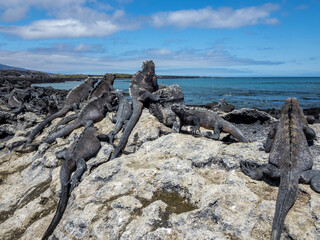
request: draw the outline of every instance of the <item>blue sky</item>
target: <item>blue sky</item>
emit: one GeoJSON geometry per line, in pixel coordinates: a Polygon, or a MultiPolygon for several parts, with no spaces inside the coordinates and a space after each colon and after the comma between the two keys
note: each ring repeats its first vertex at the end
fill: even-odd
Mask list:
{"type": "Polygon", "coordinates": [[[237,0],[197,1],[191,0],[113,0],[107,1],[87,0],[0,0],[0,64],[8,65],[53,73],[69,73],[102,74],[109,72],[120,72],[133,73],[140,69],[142,62],[149,59],[155,60],[157,74],[216,76],[320,76],[320,0],[244,1],[237,0]]]}

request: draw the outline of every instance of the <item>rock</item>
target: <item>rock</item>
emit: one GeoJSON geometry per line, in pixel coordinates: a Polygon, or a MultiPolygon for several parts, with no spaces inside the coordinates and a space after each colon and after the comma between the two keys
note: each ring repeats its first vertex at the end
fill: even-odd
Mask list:
{"type": "Polygon", "coordinates": [[[239,110],[235,110],[227,114],[224,114],[222,117],[226,120],[233,123],[239,123],[250,124],[260,121],[258,122],[263,123],[273,121],[277,121],[273,117],[265,112],[254,109],[251,109],[243,108],[239,110]]]}
{"type": "Polygon", "coordinates": [[[213,101],[212,103],[208,103],[204,106],[207,108],[215,111],[220,111],[228,113],[234,110],[235,109],[234,105],[230,104],[227,103],[223,97],[219,102],[213,101]]]}
{"type": "Polygon", "coordinates": [[[15,148],[22,145],[22,144],[26,142],[26,137],[16,137],[14,138],[13,138],[8,141],[7,142],[7,147],[9,151],[10,149],[10,151],[15,148]]]}
{"type": "Polygon", "coordinates": [[[157,118],[160,122],[164,124],[168,127],[172,127],[173,123],[176,121],[176,117],[175,113],[171,110],[171,106],[174,104],[184,104],[184,96],[180,86],[176,84],[174,85],[168,86],[164,85],[160,85],[160,89],[153,94],[160,94],[160,96],[165,96],[165,99],[157,103],[150,103],[149,106],[149,110],[151,114],[157,118]]]}
{"type": "MultiPolygon", "coordinates": [[[[139,122],[135,127],[129,139],[127,149],[130,154],[124,155],[111,161],[107,161],[113,148],[109,143],[103,143],[97,156],[88,161],[88,169],[83,176],[79,185],[72,192],[65,212],[51,239],[145,239],[149,240],[160,239],[243,239],[250,240],[270,238],[273,217],[278,189],[276,181],[263,182],[253,180],[242,173],[239,167],[240,160],[249,160],[264,164],[268,159],[268,154],[260,150],[274,118],[258,111],[240,110],[237,114],[229,113],[235,119],[238,115],[240,120],[255,121],[255,124],[238,124],[242,131],[250,136],[251,142],[226,144],[220,141],[183,134],[174,133],[144,108],[139,122]]],[[[51,221],[58,203],[60,189],[59,172],[62,161],[56,158],[55,154],[73,143],[84,129],[80,127],[67,138],[60,138],[52,145],[42,144],[38,152],[28,154],[0,151],[0,239],[40,239],[51,221]]],[[[320,196],[307,185],[299,184],[298,200],[288,213],[282,235],[282,239],[318,239],[320,232],[320,196]]],[[[109,116],[95,125],[101,133],[106,134],[114,128],[109,116]]],[[[314,156],[315,168],[320,169],[320,145],[316,140],[314,145],[310,148],[314,156]]],[[[16,142],[23,138],[21,130],[9,141],[16,142]]],[[[320,124],[315,123],[312,128],[320,135],[320,124]]],[[[35,140],[40,141],[43,136],[48,133],[48,128],[35,140]]]]}

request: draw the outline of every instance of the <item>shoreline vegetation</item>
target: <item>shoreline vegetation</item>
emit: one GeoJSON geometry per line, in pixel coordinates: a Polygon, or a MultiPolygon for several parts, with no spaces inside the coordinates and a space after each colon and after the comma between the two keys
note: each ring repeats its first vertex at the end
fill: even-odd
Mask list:
{"type": "MultiPolygon", "coordinates": [[[[0,70],[0,81],[9,81],[13,83],[20,81],[27,81],[33,84],[38,83],[54,83],[72,81],[81,81],[89,77],[97,77],[102,79],[103,75],[98,75],[76,74],[50,74],[42,72],[37,71],[23,70],[12,69],[10,70],[0,70]]],[[[157,75],[159,79],[192,78],[204,78],[201,76],[186,76],[164,75],[157,75]]],[[[114,73],[116,76],[116,80],[128,79],[132,79],[133,74],[119,73],[114,73]]]]}
{"type": "MultiPolygon", "coordinates": [[[[20,83],[24,81],[31,84],[44,83],[55,83],[73,81],[82,81],[88,77],[103,77],[103,75],[97,75],[75,74],[50,74],[38,71],[24,70],[12,69],[8,70],[0,70],[0,82],[8,81],[13,84],[20,83]]],[[[320,122],[320,107],[314,107],[310,108],[303,108],[305,115],[312,115],[316,118],[316,122],[320,122]]],[[[208,78],[201,76],[186,76],[164,75],[157,75],[158,79],[166,79],[197,78],[208,78]]],[[[261,109],[259,107],[258,111],[259,110],[266,112],[274,117],[278,118],[279,116],[280,109],[271,108],[261,109]]],[[[116,80],[131,79],[133,74],[117,73],[113,73],[116,74],[116,80]]],[[[207,104],[195,105],[193,107],[211,108],[209,106],[213,103],[208,103],[207,104]]]]}

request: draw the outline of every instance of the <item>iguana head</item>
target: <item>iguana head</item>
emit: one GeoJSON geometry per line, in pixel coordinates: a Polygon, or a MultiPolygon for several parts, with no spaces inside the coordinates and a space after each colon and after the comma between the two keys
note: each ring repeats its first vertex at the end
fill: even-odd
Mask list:
{"type": "Polygon", "coordinates": [[[182,114],[184,111],[184,109],[182,105],[180,104],[175,104],[171,106],[171,110],[175,113],[178,114],[182,114]]]}
{"type": "Polygon", "coordinates": [[[94,86],[94,84],[99,80],[97,78],[93,78],[89,77],[85,79],[85,83],[87,83],[92,86],[94,86]]]}

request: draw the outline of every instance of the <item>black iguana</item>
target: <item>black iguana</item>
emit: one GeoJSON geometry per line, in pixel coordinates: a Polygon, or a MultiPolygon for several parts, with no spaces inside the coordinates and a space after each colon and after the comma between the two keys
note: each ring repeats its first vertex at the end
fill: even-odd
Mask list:
{"type": "Polygon", "coordinates": [[[245,174],[254,179],[262,179],[264,175],[273,178],[280,178],[280,182],[272,228],[271,240],[279,240],[281,235],[286,215],[295,202],[297,197],[299,187],[298,182],[310,183],[312,189],[317,192],[320,192],[320,170],[312,170],[313,162],[312,156],[308,145],[306,135],[310,136],[314,132],[309,126],[296,98],[288,98],[283,106],[281,110],[280,121],[276,129],[272,129],[268,137],[270,149],[269,162],[261,165],[253,162],[244,161],[240,162],[241,169],[245,174]]]}
{"type": "Polygon", "coordinates": [[[223,119],[217,114],[213,112],[208,110],[188,109],[183,105],[178,105],[178,104],[171,107],[172,111],[176,114],[180,121],[174,124],[174,131],[180,132],[182,125],[187,124],[192,126],[192,133],[195,134],[200,131],[200,127],[203,127],[207,129],[214,130],[214,134],[210,137],[216,140],[219,139],[221,131],[229,133],[233,136],[238,140],[242,142],[248,142],[247,138],[243,134],[239,129],[232,124],[227,121],[223,119]]]}
{"type": "Polygon", "coordinates": [[[63,117],[66,113],[72,109],[76,108],[82,101],[86,100],[89,95],[93,89],[94,85],[97,81],[97,79],[93,78],[87,78],[84,83],[70,90],[66,98],[64,105],[61,110],[47,117],[41,122],[32,131],[28,136],[28,138],[26,142],[22,148],[26,148],[28,144],[30,144],[34,139],[46,126],[48,124],[53,120],[59,117],[63,117]]]}
{"type": "Polygon", "coordinates": [[[92,121],[88,121],[86,127],[86,128],[79,138],[77,142],[73,144],[66,150],[57,154],[57,157],[66,159],[62,166],[60,170],[60,174],[61,192],[60,198],[56,212],[49,226],[43,236],[41,240],[46,240],[53,232],[59,223],[64,213],[68,203],[68,199],[72,191],[78,184],[81,177],[86,170],[87,169],[86,162],[88,160],[95,156],[99,151],[101,147],[100,140],[105,140],[105,136],[98,135],[96,128],[92,126],[92,121]]]}

